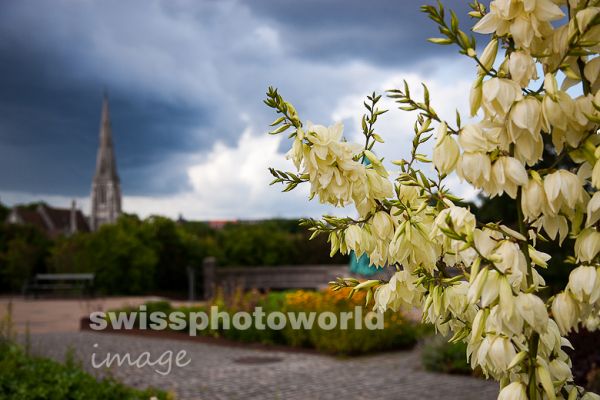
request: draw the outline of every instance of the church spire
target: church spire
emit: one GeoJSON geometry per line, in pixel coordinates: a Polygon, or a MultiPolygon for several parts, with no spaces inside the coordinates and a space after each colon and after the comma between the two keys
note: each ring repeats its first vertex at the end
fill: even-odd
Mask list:
{"type": "Polygon", "coordinates": [[[91,203],[92,203],[91,218],[91,226],[94,231],[101,225],[105,223],[114,223],[121,213],[121,200],[120,181],[118,176],[112,138],[112,131],[110,117],[108,96],[105,91],[103,98],[99,146],[97,156],[96,169],[92,184],[91,203]]]}

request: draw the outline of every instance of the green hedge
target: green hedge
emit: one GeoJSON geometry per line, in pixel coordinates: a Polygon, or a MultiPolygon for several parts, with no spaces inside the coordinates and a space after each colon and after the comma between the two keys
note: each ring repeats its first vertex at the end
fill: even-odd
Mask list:
{"type": "Polygon", "coordinates": [[[463,342],[455,343],[449,343],[447,338],[439,336],[432,336],[425,341],[422,352],[422,361],[425,368],[430,371],[447,373],[452,374],[460,374],[469,375],[473,373],[466,356],[467,345],[463,342]]]}
{"type": "Polygon", "coordinates": [[[139,390],[128,387],[110,378],[98,380],[84,371],[72,361],[68,361],[64,364],[45,358],[31,356],[24,352],[19,346],[4,341],[0,346],[0,398],[15,400],[97,400],[148,400],[153,397],[164,400],[173,398],[166,393],[155,389],[139,390]]]}

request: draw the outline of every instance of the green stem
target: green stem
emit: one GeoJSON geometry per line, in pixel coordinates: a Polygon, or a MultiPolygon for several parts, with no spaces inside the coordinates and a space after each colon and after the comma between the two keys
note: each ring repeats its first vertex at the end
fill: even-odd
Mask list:
{"type": "Polygon", "coordinates": [[[577,63],[581,77],[584,95],[587,95],[591,93],[591,85],[589,81],[585,78],[584,73],[585,63],[580,56],[577,60],[577,63]]]}
{"type": "Polygon", "coordinates": [[[539,340],[539,334],[536,332],[534,332],[530,339],[529,348],[530,346],[530,351],[529,364],[530,362],[529,377],[528,387],[529,395],[529,400],[533,400],[537,399],[537,387],[535,371],[537,355],[539,340]]]}
{"type": "MultiPolygon", "coordinates": [[[[537,356],[539,341],[539,335],[537,332],[533,332],[529,340],[529,380],[528,384],[529,400],[533,400],[537,399],[537,385],[535,372],[537,361],[537,356]]],[[[533,269],[530,255],[529,254],[529,243],[527,239],[524,241],[519,241],[520,248],[524,255],[527,265],[527,276],[526,276],[528,287],[533,286],[533,269]]],[[[528,237],[527,227],[525,223],[521,202],[522,194],[522,188],[519,188],[516,201],[517,201],[517,209],[519,229],[520,233],[526,238],[528,237]]]]}
{"type": "MultiPolygon", "coordinates": [[[[531,259],[529,253],[529,245],[528,240],[524,241],[519,241],[519,246],[525,257],[527,265],[527,275],[526,277],[528,286],[531,286],[533,283],[533,275],[531,259]]],[[[522,188],[519,188],[516,201],[517,203],[517,210],[518,218],[519,232],[526,238],[528,237],[528,233],[527,228],[525,224],[524,217],[522,209],[521,201],[522,195],[522,188]]]]}

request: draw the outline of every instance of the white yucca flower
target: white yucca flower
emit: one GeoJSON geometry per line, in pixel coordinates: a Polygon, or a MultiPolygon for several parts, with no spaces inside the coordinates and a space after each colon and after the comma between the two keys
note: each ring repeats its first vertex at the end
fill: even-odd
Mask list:
{"type": "Polygon", "coordinates": [[[502,388],[499,394],[498,400],[529,400],[526,392],[526,385],[521,382],[513,382],[502,388]]]}
{"type": "Polygon", "coordinates": [[[544,183],[544,187],[550,208],[553,213],[557,213],[564,207],[569,211],[575,209],[578,204],[583,201],[582,184],[578,177],[574,174],[565,170],[559,170],[546,176],[544,183]]]}
{"type": "Polygon", "coordinates": [[[534,178],[530,178],[527,184],[523,187],[521,199],[521,205],[524,215],[528,221],[533,221],[543,213],[547,213],[549,209],[548,202],[543,184],[540,180],[534,178]]]}
{"type": "Polygon", "coordinates": [[[580,233],[577,237],[574,248],[578,261],[585,262],[591,262],[597,256],[600,251],[600,233],[594,228],[587,228],[580,233]]]}
{"type": "Polygon", "coordinates": [[[546,307],[543,301],[537,296],[531,293],[519,293],[516,299],[516,307],[518,312],[521,316],[533,329],[539,333],[545,333],[548,323],[548,315],[546,307]]]}
{"type": "Polygon", "coordinates": [[[518,83],[523,88],[527,87],[532,79],[537,79],[537,73],[534,59],[527,53],[523,51],[514,51],[510,56],[508,62],[508,67],[511,77],[511,79],[518,83]]]}
{"type": "Polygon", "coordinates": [[[552,309],[553,317],[557,324],[562,334],[567,334],[572,328],[576,327],[580,314],[578,304],[569,293],[567,290],[556,295],[552,303],[552,309]]]}
{"type": "Polygon", "coordinates": [[[485,15],[475,26],[473,30],[479,33],[485,34],[494,32],[499,36],[511,35],[514,40],[517,47],[527,49],[532,46],[535,38],[543,38],[543,32],[552,32],[552,27],[549,22],[564,18],[564,14],[558,6],[551,0],[524,1],[518,0],[495,0],[490,3],[490,12],[485,15]]]}
{"type": "Polygon", "coordinates": [[[589,266],[579,266],[570,273],[568,285],[567,286],[575,299],[583,303],[595,303],[600,297],[600,277],[595,267],[589,266]]]}

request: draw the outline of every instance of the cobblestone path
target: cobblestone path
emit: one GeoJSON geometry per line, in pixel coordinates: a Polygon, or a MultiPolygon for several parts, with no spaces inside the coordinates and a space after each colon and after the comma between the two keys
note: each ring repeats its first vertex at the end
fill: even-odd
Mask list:
{"type": "Polygon", "coordinates": [[[418,350],[390,353],[347,359],[295,352],[268,351],[221,346],[199,343],[103,333],[84,332],[50,333],[32,335],[30,339],[32,352],[62,361],[69,348],[86,369],[96,374],[109,373],[126,384],[138,387],[154,386],[175,392],[179,400],[200,399],[204,400],[221,399],[233,400],[240,399],[334,399],[338,400],[357,399],[397,400],[410,399],[480,400],[495,399],[498,391],[495,383],[468,377],[429,373],[422,369],[418,350]],[[123,354],[129,352],[134,359],[144,351],[150,351],[152,361],[168,350],[176,353],[180,350],[186,350],[191,362],[185,368],[174,367],[168,376],[162,376],[152,370],[161,366],[139,368],[126,366],[119,367],[113,366],[110,371],[93,369],[91,365],[92,352],[96,354],[96,360],[105,360],[107,352],[123,354]]]}

